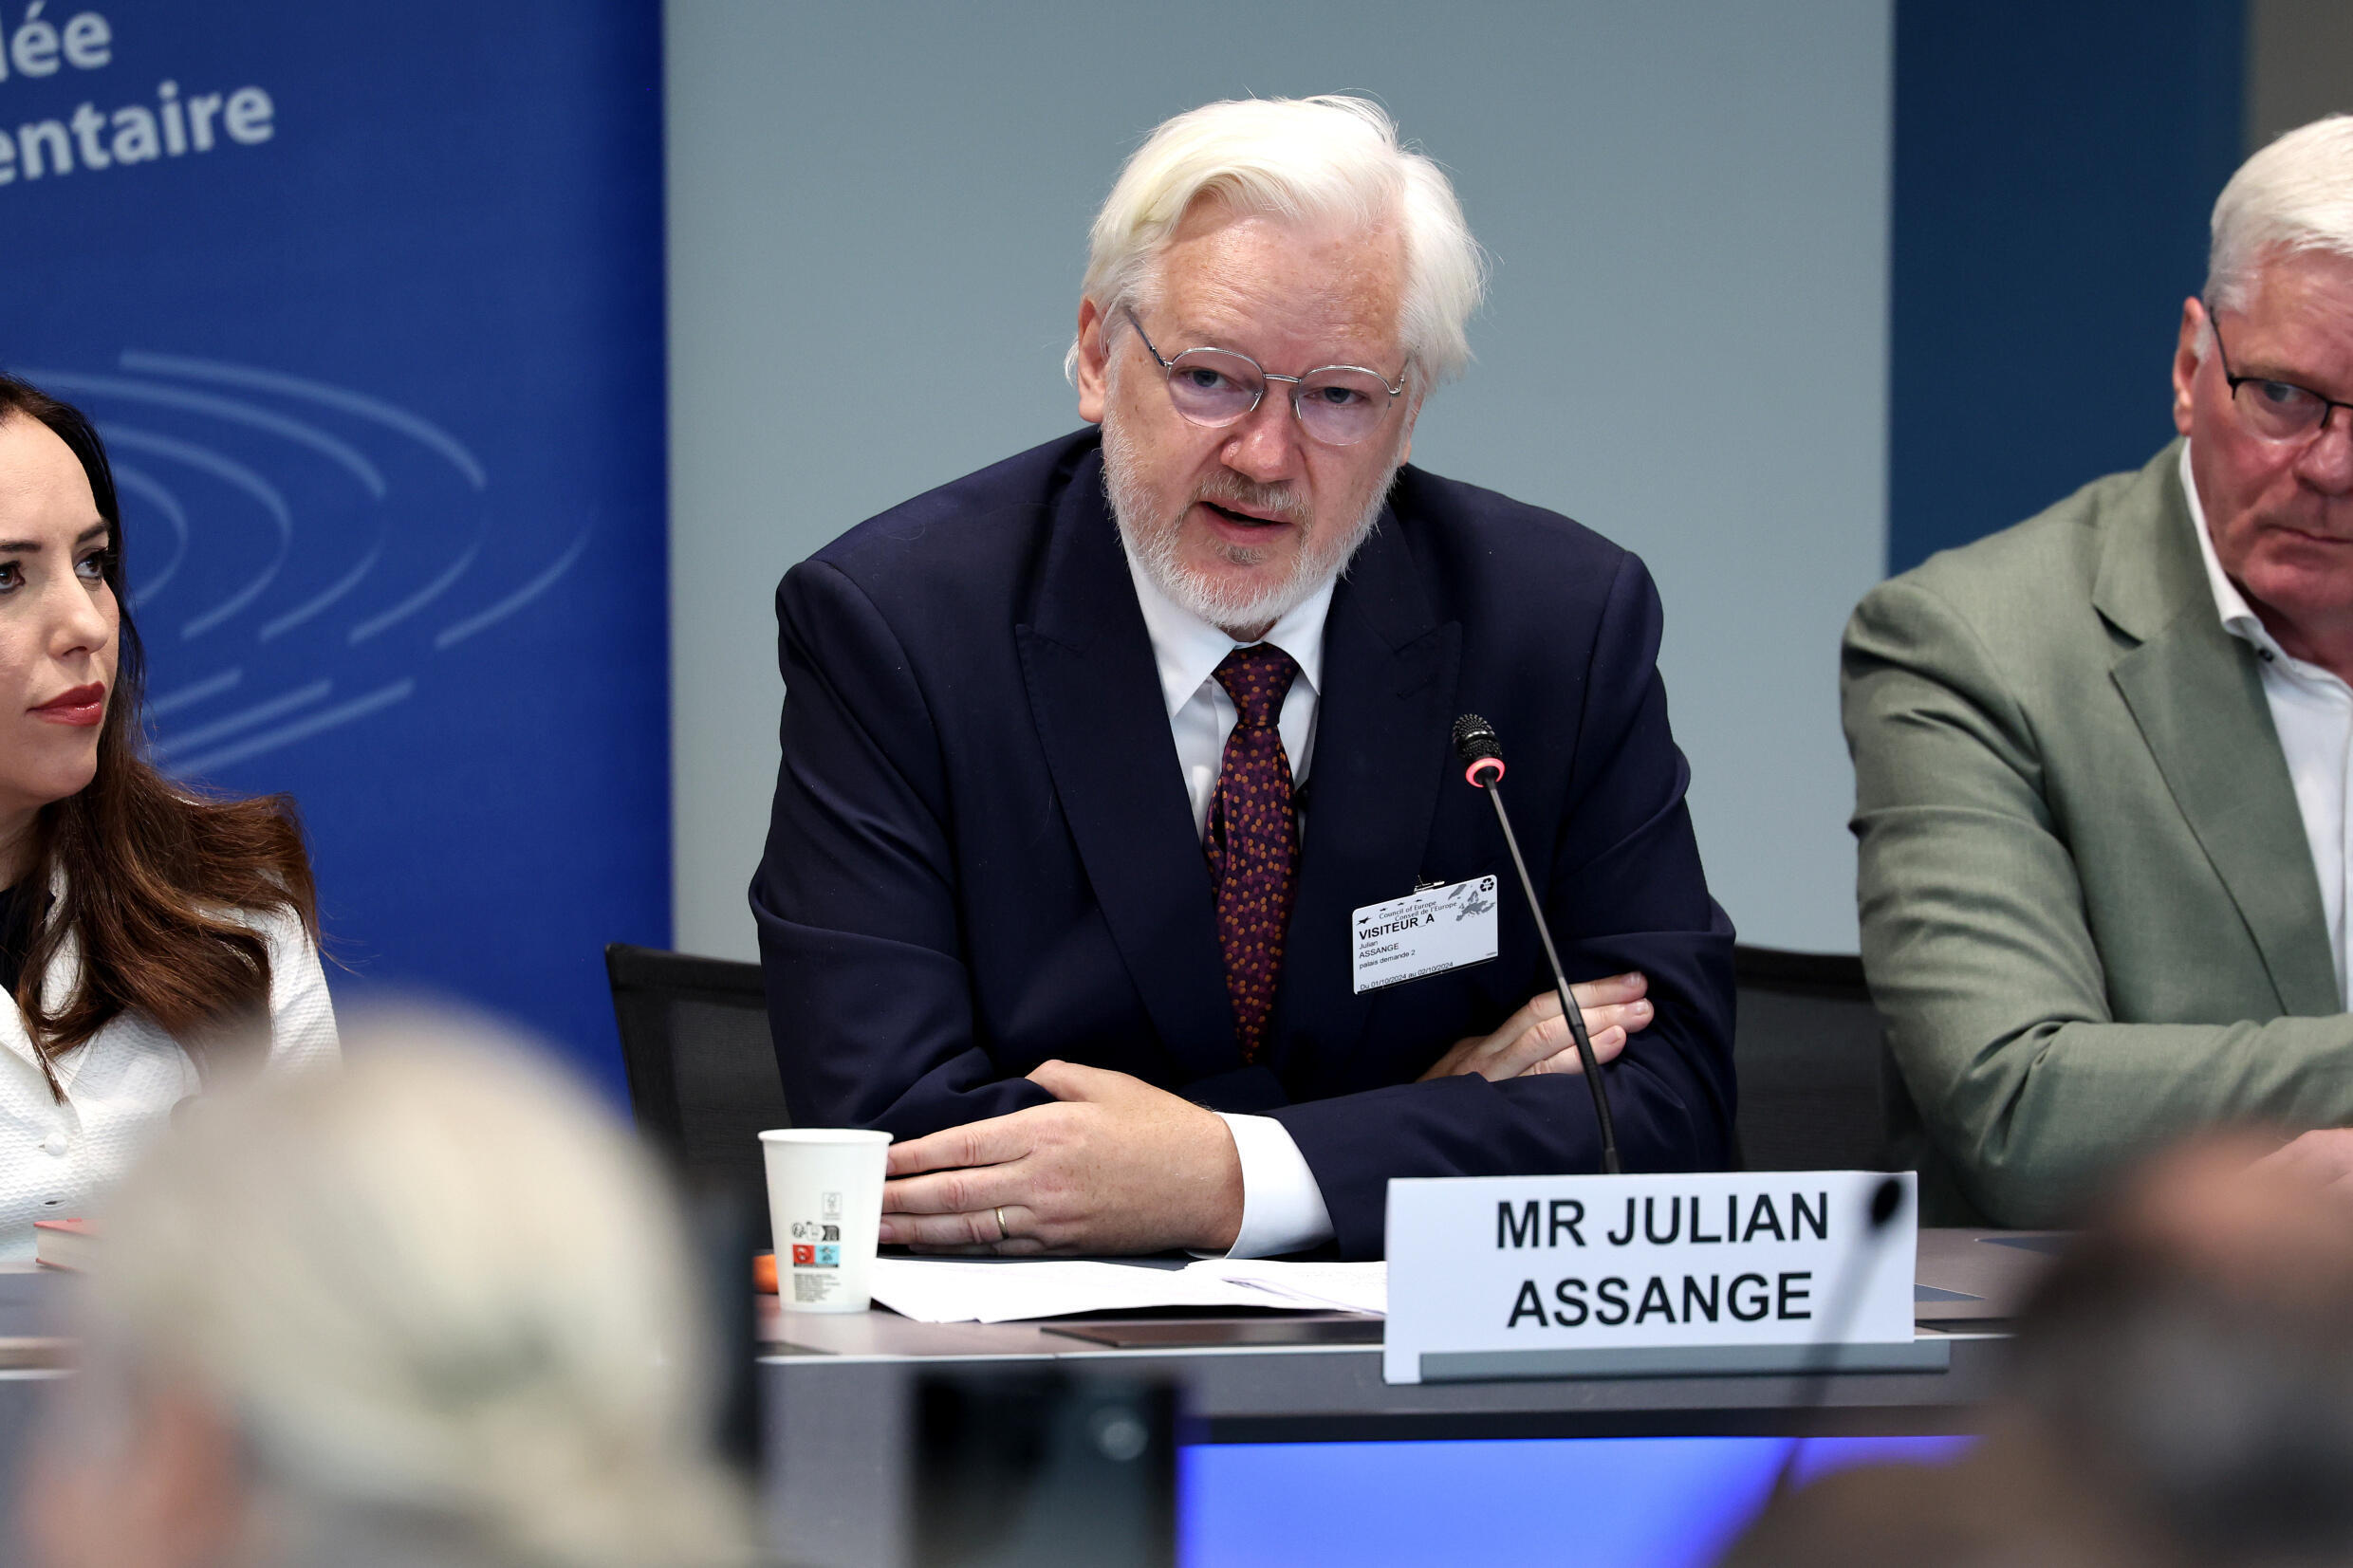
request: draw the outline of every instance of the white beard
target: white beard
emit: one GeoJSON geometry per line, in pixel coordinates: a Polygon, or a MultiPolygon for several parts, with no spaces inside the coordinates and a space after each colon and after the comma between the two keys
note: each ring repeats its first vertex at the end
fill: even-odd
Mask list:
{"type": "MultiPolygon", "coordinates": [[[[1202,484],[1173,518],[1153,519],[1151,498],[1138,477],[1135,450],[1116,414],[1107,409],[1102,425],[1105,490],[1125,546],[1152,582],[1173,602],[1238,638],[1248,632],[1260,634],[1343,571],[1377,522],[1400,463],[1392,461],[1361,516],[1347,529],[1320,529],[1304,499],[1289,486],[1263,486],[1225,470],[1202,484]],[[1220,581],[1188,571],[1179,560],[1182,515],[1196,501],[1211,501],[1285,516],[1305,537],[1291,569],[1280,579],[1251,586],[1220,581]]],[[[1234,565],[1251,566],[1264,560],[1266,551],[1246,545],[1222,544],[1219,552],[1234,565]]]]}

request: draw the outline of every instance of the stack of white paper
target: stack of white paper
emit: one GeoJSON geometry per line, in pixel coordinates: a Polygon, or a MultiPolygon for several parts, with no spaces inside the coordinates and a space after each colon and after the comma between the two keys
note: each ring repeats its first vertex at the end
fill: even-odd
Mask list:
{"type": "Polygon", "coordinates": [[[1214,1259],[1182,1263],[1173,1260],[959,1259],[880,1257],[875,1262],[872,1295],[878,1302],[917,1320],[930,1322],[1001,1322],[1100,1311],[1134,1311],[1169,1307],[1251,1307],[1304,1311],[1346,1311],[1380,1315],[1385,1311],[1385,1264],[1307,1264],[1214,1259]]]}
{"type": "Polygon", "coordinates": [[[1318,1310],[1339,1310],[1382,1317],[1386,1311],[1386,1263],[1300,1263],[1214,1260],[1195,1267],[1213,1266],[1221,1278],[1286,1295],[1318,1310]]]}

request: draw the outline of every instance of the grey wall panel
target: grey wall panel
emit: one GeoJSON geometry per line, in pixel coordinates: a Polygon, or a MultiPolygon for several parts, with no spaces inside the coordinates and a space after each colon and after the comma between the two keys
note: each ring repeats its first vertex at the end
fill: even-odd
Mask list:
{"type": "Polygon", "coordinates": [[[1885,342],[1891,22],[1889,0],[1807,0],[1803,4],[1348,5],[897,5],[886,8],[671,0],[667,6],[676,944],[693,951],[753,954],[743,892],[765,834],[778,698],[769,591],[784,568],[867,514],[1077,423],[1059,366],[1075,310],[1085,225],[1125,152],[1160,118],[1217,96],[1369,91],[1455,175],[1473,226],[1497,259],[1491,305],[1473,330],[1478,363],[1422,417],[1416,462],[1571,514],[1645,555],[1669,609],[1664,662],[1712,880],[1749,941],[1836,950],[1854,946],[1849,776],[1835,715],[1835,646],[1846,611],[1878,576],[1884,547],[1885,342]]]}
{"type": "Polygon", "coordinates": [[[2341,0],[2250,0],[2247,9],[2245,144],[2250,153],[2286,132],[2328,114],[2353,111],[2353,7],[2341,0]]]}

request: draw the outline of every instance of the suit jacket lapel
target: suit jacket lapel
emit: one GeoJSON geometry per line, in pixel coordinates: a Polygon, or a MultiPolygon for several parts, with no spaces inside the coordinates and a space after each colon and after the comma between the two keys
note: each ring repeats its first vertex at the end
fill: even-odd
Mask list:
{"type": "Polygon", "coordinates": [[[1015,627],[1035,722],[1062,807],[1099,905],[1162,1042],[1195,1079],[1241,1066],[1214,924],[1214,894],[1177,763],[1149,639],[1102,490],[1100,454],[1091,454],[1076,468],[1058,504],[1030,621],[1015,627]]]}
{"type": "Polygon", "coordinates": [[[1394,514],[1385,510],[1380,526],[1362,547],[1334,592],[1325,632],[1324,675],[1310,773],[1305,791],[1305,842],[1271,1040],[1295,1042],[1312,1039],[1326,1052],[1347,1052],[1370,1018],[1374,996],[1354,993],[1350,916],[1355,906],[1410,894],[1422,865],[1440,782],[1445,777],[1459,658],[1459,625],[1435,621],[1410,549],[1394,514]]]}
{"type": "Polygon", "coordinates": [[[2251,648],[2221,626],[2179,482],[2177,443],[2152,463],[2140,481],[2156,492],[2125,507],[2105,546],[2094,604],[2117,629],[2140,641],[2118,656],[2111,673],[2192,831],[2238,908],[2265,961],[2284,1012],[2301,1015],[2335,1014],[2342,1005],[2310,850],[2251,648]]]}

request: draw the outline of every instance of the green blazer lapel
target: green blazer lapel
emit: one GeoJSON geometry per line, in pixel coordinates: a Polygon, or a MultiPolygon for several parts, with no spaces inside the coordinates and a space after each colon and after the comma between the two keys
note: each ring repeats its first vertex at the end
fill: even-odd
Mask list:
{"type": "Polygon", "coordinates": [[[2262,687],[2254,651],[2222,628],[2178,479],[2178,443],[2154,460],[2110,522],[2094,603],[2126,641],[2111,673],[2178,807],[2245,920],[2287,1015],[2325,1015],[2343,1011],[2323,907],[2297,802],[2262,687]]]}

